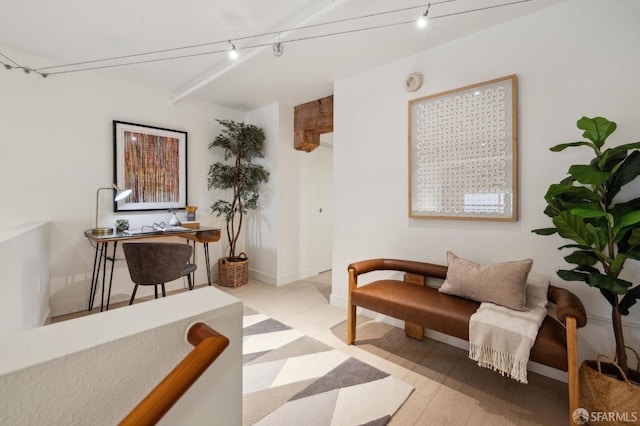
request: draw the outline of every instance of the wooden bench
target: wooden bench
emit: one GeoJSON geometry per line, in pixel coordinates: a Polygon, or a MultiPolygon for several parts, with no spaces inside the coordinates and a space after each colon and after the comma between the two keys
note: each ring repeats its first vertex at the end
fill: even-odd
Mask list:
{"type": "MultiPolygon", "coordinates": [[[[348,266],[349,279],[347,339],[347,344],[353,344],[356,338],[356,308],[360,307],[406,321],[405,331],[409,337],[422,339],[424,332],[423,327],[469,341],[469,319],[479,306],[480,302],[440,293],[436,287],[426,286],[428,278],[445,279],[447,271],[446,266],[414,261],[390,259],[373,259],[353,263],[348,266]],[[358,287],[358,276],[366,273],[381,270],[392,270],[406,273],[404,281],[391,279],[383,279],[358,287]]],[[[548,291],[548,300],[555,305],[555,318],[548,316],[544,319],[530,353],[530,360],[568,373],[569,413],[573,412],[579,405],[577,339],[577,329],[586,325],[586,314],[581,300],[568,290],[550,285],[548,291]]]]}

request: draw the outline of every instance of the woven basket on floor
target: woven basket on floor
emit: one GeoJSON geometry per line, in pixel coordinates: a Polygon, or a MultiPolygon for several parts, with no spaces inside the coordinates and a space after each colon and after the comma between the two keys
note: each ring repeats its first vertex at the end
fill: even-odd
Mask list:
{"type": "Polygon", "coordinates": [[[640,413],[640,386],[631,383],[615,361],[601,364],[601,358],[609,360],[606,356],[599,354],[596,361],[583,361],[579,371],[580,401],[580,407],[585,409],[590,413],[615,413],[618,417],[611,421],[598,419],[597,425],[624,425],[638,424],[640,413]],[[625,380],[620,380],[601,371],[610,366],[618,370],[625,380]]]}
{"type": "Polygon", "coordinates": [[[232,260],[229,258],[221,258],[218,260],[219,278],[219,284],[226,287],[238,287],[248,283],[248,258],[244,252],[232,260]]]}

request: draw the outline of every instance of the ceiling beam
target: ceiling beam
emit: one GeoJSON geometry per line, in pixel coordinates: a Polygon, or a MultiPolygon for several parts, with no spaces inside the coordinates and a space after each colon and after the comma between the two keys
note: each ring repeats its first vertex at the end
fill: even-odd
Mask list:
{"type": "Polygon", "coordinates": [[[320,135],[333,132],[333,95],[303,104],[294,107],[294,149],[309,152],[320,146],[320,135]]]}
{"type": "Polygon", "coordinates": [[[320,18],[330,12],[351,0],[332,0],[331,3],[301,20],[294,25],[291,25],[292,29],[278,34],[277,36],[271,37],[269,42],[264,46],[252,49],[248,54],[243,54],[237,59],[231,62],[226,66],[210,75],[191,85],[175,96],[170,101],[172,104],[180,101],[210,83],[231,71],[238,66],[248,61],[266,50],[271,49],[271,45],[278,42],[287,43],[285,38],[296,33],[299,28],[314,23],[316,19],[320,18]]]}

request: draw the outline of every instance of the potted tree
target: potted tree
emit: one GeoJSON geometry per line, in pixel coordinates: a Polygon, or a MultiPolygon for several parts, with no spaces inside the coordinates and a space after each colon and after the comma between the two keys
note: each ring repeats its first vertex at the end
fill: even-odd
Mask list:
{"type": "Polygon", "coordinates": [[[222,132],[209,144],[208,149],[221,148],[224,153],[224,161],[215,163],[210,166],[208,174],[208,189],[229,190],[229,199],[216,199],[211,206],[211,211],[217,215],[225,217],[229,249],[228,256],[219,259],[218,263],[221,286],[236,287],[248,283],[248,259],[245,253],[235,253],[245,214],[250,210],[257,208],[260,194],[259,189],[262,182],[268,181],[269,173],[260,165],[252,163],[254,159],[263,157],[263,144],[265,137],[263,130],[257,126],[231,120],[217,120],[223,127],[222,132]]]}
{"type": "MultiPolygon", "coordinates": [[[[610,363],[603,363],[603,371],[622,380],[621,370],[630,380],[640,383],[640,373],[628,367],[621,317],[629,314],[629,310],[640,296],[640,286],[619,277],[627,259],[640,260],[640,199],[637,193],[631,200],[623,201],[617,197],[623,187],[633,181],[640,173],[640,142],[626,144],[607,149],[603,149],[606,139],[616,130],[617,124],[602,117],[588,118],[583,116],[576,124],[587,140],[556,145],[550,151],[557,152],[576,147],[587,147],[592,149],[595,155],[589,164],[572,165],[569,169],[569,176],[557,183],[551,185],[545,195],[547,206],[544,213],[552,219],[554,227],[533,230],[538,235],[551,235],[556,233],[574,242],[558,248],[573,251],[563,259],[570,264],[575,265],[573,269],[556,271],[559,277],[568,281],[581,281],[598,290],[611,306],[612,321],[616,347],[615,352],[618,368],[610,363]]],[[[596,361],[586,361],[587,366],[595,367],[596,361]]]]}

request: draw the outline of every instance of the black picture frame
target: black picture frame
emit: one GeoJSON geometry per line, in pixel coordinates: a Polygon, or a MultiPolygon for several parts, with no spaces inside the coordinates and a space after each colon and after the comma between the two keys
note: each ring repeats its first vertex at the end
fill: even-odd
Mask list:
{"type": "Polygon", "coordinates": [[[176,209],[184,209],[187,205],[187,154],[188,132],[114,120],[113,125],[114,155],[114,182],[122,189],[132,189],[132,194],[124,200],[114,202],[114,212],[132,211],[146,211],[176,209]]]}

